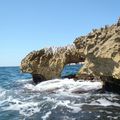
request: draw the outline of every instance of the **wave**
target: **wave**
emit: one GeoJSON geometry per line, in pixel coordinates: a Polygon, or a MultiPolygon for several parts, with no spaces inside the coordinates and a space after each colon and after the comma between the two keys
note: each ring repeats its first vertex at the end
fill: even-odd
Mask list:
{"type": "Polygon", "coordinates": [[[88,92],[93,90],[97,90],[102,88],[102,82],[98,82],[84,81],[78,80],[80,81],[74,81],[73,79],[69,79],[65,78],[67,79],[58,79],[50,80],[42,82],[37,85],[29,84],[25,84],[25,86],[24,87],[32,91],[36,91],[43,92],[43,91],[50,92],[57,92],[55,93],[60,92],[75,93],[83,93],[88,92]]]}
{"type": "MultiPolygon", "coordinates": [[[[31,83],[31,79],[20,80],[16,81],[19,83],[20,87],[17,87],[17,89],[12,89],[12,91],[8,91],[6,90],[0,87],[0,92],[2,96],[0,99],[3,99],[0,103],[0,110],[3,111],[16,111],[25,118],[31,118],[29,117],[36,115],[38,112],[38,116],[43,120],[46,120],[50,118],[52,117],[50,116],[56,116],[56,111],[57,111],[59,115],[59,112],[63,114],[63,116],[59,116],[61,118],[59,119],[66,119],[64,120],[72,119],[69,114],[73,114],[73,115],[84,112],[86,108],[86,110],[91,112],[95,110],[99,113],[101,112],[99,108],[101,107],[105,108],[110,107],[115,107],[120,108],[119,97],[117,100],[117,95],[115,94],[98,94],[100,93],[93,94],[94,92],[95,91],[102,88],[102,84],[101,82],[93,81],[95,82],[89,81],[81,81],[83,80],[74,81],[73,79],[69,79],[65,78],[66,79],[57,79],[45,81],[35,85],[31,83]],[[7,96],[4,100],[3,96],[7,96]],[[7,91],[7,95],[6,92],[6,91],[7,91]]],[[[97,115],[98,119],[101,116],[97,115]]],[[[106,110],[106,112],[110,112],[108,111],[106,110]]],[[[110,113],[105,113],[108,114],[110,113]]]]}

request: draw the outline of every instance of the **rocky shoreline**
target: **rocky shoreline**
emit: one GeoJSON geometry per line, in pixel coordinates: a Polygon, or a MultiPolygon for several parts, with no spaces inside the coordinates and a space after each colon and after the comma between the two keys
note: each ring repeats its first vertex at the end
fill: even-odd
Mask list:
{"type": "Polygon", "coordinates": [[[72,45],[63,47],[56,47],[44,48],[38,51],[34,51],[28,54],[21,62],[21,71],[24,73],[28,73],[32,74],[33,78],[34,83],[39,83],[39,82],[56,78],[60,78],[60,74],[66,64],[84,62],[84,65],[74,77],[77,79],[91,80],[96,79],[102,80],[104,84],[102,88],[106,91],[119,93],[120,95],[120,17],[116,24],[114,24],[110,26],[106,25],[106,26],[99,29],[94,29],[87,35],[76,38],[72,45]]]}

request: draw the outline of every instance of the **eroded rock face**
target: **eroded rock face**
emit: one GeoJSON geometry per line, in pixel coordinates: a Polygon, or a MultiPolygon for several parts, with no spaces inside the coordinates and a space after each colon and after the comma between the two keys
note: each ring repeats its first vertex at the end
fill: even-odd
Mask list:
{"type": "Polygon", "coordinates": [[[42,49],[38,51],[34,51],[30,53],[22,60],[21,64],[21,68],[22,72],[27,73],[31,73],[33,75],[33,79],[35,83],[41,82],[42,78],[44,80],[48,80],[54,78],[59,78],[62,70],[65,65],[71,63],[76,63],[80,62],[84,60],[83,51],[80,49],[75,49],[77,48],[73,45],[70,46],[54,48],[51,47],[49,48],[42,49]]]}
{"type": "Polygon", "coordinates": [[[120,79],[120,27],[118,23],[117,24],[110,26],[105,26],[105,28],[100,28],[102,29],[95,30],[86,36],[85,37],[81,37],[75,40],[75,42],[74,42],[77,48],[79,48],[82,46],[84,49],[84,53],[86,58],[85,62],[85,66],[80,70],[80,73],[87,73],[92,74],[98,76],[112,76],[113,78],[120,79]]]}
{"type": "MultiPolygon", "coordinates": [[[[88,74],[86,75],[91,75],[101,77],[107,79],[107,86],[110,86],[108,85],[109,81],[109,78],[111,78],[110,80],[111,82],[113,77],[113,80],[112,85],[114,82],[115,81],[116,83],[116,80],[120,80],[120,18],[117,23],[110,26],[106,26],[103,28],[99,29],[95,29],[90,33],[86,36],[82,36],[82,37],[76,39],[74,42],[77,48],[83,48],[84,50],[84,54],[86,59],[85,60],[85,64],[83,68],[78,72],[77,77],[79,77],[79,78],[83,75],[88,74]]],[[[105,81],[104,79],[101,80],[105,81]]],[[[114,84],[114,85],[118,85],[116,84],[114,84]]],[[[111,84],[110,85],[111,87],[111,84]]],[[[115,89],[115,86],[114,87],[115,89]]]]}

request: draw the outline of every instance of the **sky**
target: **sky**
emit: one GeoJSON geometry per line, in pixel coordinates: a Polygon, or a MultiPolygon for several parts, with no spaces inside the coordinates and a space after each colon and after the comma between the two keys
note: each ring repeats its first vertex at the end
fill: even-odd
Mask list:
{"type": "Polygon", "coordinates": [[[0,0],[0,66],[19,66],[22,59],[30,52],[34,50],[39,50],[45,47],[54,46],[63,46],[67,45],[72,44],[76,37],[80,37],[79,36],[88,34],[93,28],[97,28],[104,27],[104,25],[110,25],[116,22],[118,18],[120,15],[120,0],[0,0]]]}

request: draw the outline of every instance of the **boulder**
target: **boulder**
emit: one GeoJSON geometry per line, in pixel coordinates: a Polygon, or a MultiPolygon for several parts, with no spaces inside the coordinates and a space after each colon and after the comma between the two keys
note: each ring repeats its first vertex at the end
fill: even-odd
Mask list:
{"type": "Polygon", "coordinates": [[[45,48],[38,51],[34,51],[30,53],[22,60],[21,65],[21,71],[24,73],[31,73],[33,77],[34,82],[37,83],[45,80],[49,80],[55,78],[59,78],[61,73],[61,72],[66,64],[72,63],[76,63],[81,62],[84,60],[84,56],[82,55],[83,53],[82,49],[75,49],[77,48],[73,45],[69,45],[71,46],[61,47],[55,47],[45,48]]]}

